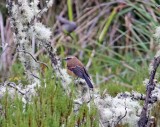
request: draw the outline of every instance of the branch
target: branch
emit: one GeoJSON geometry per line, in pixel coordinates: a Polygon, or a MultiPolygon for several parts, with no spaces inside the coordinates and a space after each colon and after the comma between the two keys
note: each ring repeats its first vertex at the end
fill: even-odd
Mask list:
{"type": "Polygon", "coordinates": [[[33,58],[36,63],[42,64],[45,65],[49,70],[49,68],[46,63],[39,61],[35,58],[34,57],[32,54],[24,50],[21,50],[17,49],[18,52],[23,52],[28,54],[33,58]]]}
{"type": "Polygon", "coordinates": [[[17,91],[22,95],[25,95],[25,92],[20,89],[14,82],[7,82],[9,83],[5,84],[13,88],[17,91]]]}
{"type": "Polygon", "coordinates": [[[1,58],[3,54],[6,50],[8,46],[8,43],[7,43],[3,46],[0,46],[1,47],[2,47],[2,50],[3,48],[1,55],[0,53],[0,58],[1,58]]]}
{"type": "Polygon", "coordinates": [[[141,113],[140,118],[138,122],[138,126],[141,127],[145,127],[147,125],[149,118],[148,113],[147,115],[148,111],[148,105],[151,99],[151,95],[153,90],[154,90],[155,86],[155,84],[154,80],[157,69],[160,63],[160,56],[156,57],[155,57],[153,61],[152,66],[153,66],[151,71],[150,73],[150,77],[149,81],[147,85],[146,96],[144,105],[141,113]]]}
{"type": "Polygon", "coordinates": [[[119,122],[124,118],[126,117],[127,113],[126,100],[125,102],[125,113],[117,122],[116,126],[118,126],[119,122]]]}
{"type": "Polygon", "coordinates": [[[35,15],[31,21],[31,24],[34,23],[34,20],[39,18],[42,17],[43,13],[47,11],[48,10],[51,5],[52,7],[52,5],[54,2],[54,0],[48,0],[50,1],[46,1],[46,3],[47,5],[40,10],[37,14],[36,17],[35,15]]]}

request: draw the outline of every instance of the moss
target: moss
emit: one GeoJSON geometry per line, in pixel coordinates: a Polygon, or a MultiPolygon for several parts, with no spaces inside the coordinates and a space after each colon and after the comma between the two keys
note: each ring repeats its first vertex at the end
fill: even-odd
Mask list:
{"type": "MultiPolygon", "coordinates": [[[[37,89],[37,96],[33,97],[32,102],[25,105],[25,109],[21,99],[17,97],[15,97],[15,99],[11,101],[8,96],[6,93],[6,95],[0,102],[1,103],[5,113],[5,115],[3,118],[1,114],[0,121],[0,126],[23,127],[58,127],[63,125],[63,124],[67,126],[68,127],[72,127],[76,124],[80,124],[81,123],[83,127],[93,126],[94,127],[98,126],[98,118],[96,109],[91,107],[92,110],[89,113],[89,109],[88,109],[86,104],[82,105],[77,115],[73,112],[73,102],[74,96],[67,97],[60,83],[56,80],[58,79],[54,79],[51,73],[50,69],[47,69],[45,73],[45,79],[46,85],[45,87],[44,82],[45,81],[41,82],[41,87],[37,89]]],[[[74,85],[70,86],[73,92],[75,90],[74,85]]],[[[76,93],[72,92],[71,95],[76,94],[76,93]]]]}
{"type": "Polygon", "coordinates": [[[18,60],[16,63],[12,65],[10,74],[9,81],[17,83],[22,83],[24,85],[28,83],[28,82],[25,75],[24,69],[22,65],[18,60]]]}

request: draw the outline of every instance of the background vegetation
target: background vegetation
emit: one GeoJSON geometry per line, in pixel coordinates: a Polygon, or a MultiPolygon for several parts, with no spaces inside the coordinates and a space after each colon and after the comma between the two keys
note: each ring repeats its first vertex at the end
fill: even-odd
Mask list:
{"type": "MultiPolygon", "coordinates": [[[[95,87],[99,87],[102,93],[105,89],[113,96],[120,92],[135,90],[140,92],[144,92],[145,88],[143,85],[143,80],[148,77],[148,67],[155,53],[159,49],[157,41],[153,36],[156,26],[159,26],[159,21],[160,11],[158,7],[160,3],[158,0],[149,0],[145,1],[133,0],[118,0],[114,1],[104,0],[69,0],[63,1],[55,0],[55,4],[49,10],[40,20],[45,24],[52,29],[53,35],[51,42],[54,47],[57,47],[58,55],[62,58],[69,55],[76,55],[88,68],[88,70],[95,84],[95,87]],[[77,29],[72,33],[68,34],[64,33],[61,29],[62,26],[56,18],[57,15],[77,23],[77,29]],[[89,59],[91,59],[91,64],[89,63],[89,59]]],[[[47,85],[46,89],[41,88],[38,90],[39,98],[35,97],[33,102],[31,105],[27,105],[27,113],[22,113],[22,104],[20,100],[16,99],[14,105],[10,105],[14,101],[8,100],[7,95],[1,102],[5,108],[5,113],[2,113],[5,117],[0,118],[0,125],[3,126],[14,126],[12,125],[23,127],[25,122],[25,126],[53,126],[57,127],[65,123],[68,127],[72,127],[76,120],[77,124],[86,117],[88,121],[82,126],[98,126],[95,120],[96,109],[89,113],[85,105],[82,108],[80,113],[76,116],[73,115],[72,106],[72,99],[68,98],[64,95],[59,83],[54,80],[51,71],[42,67],[40,72],[47,81],[47,85]],[[68,121],[68,114],[71,114],[71,120],[68,121]]],[[[23,68],[20,62],[18,61],[15,48],[9,51],[10,58],[7,62],[8,67],[0,69],[0,81],[10,80],[18,83],[22,82],[24,86],[27,83],[23,68]]],[[[0,10],[3,16],[4,28],[6,34],[4,38],[12,37],[9,32],[10,30],[7,11],[5,7],[5,1],[0,3],[0,10]]],[[[50,65],[47,55],[43,49],[36,47],[35,50],[35,57],[40,60],[50,65]]],[[[42,9],[45,5],[45,1],[41,0],[39,6],[42,9]]],[[[8,43],[13,44],[13,39],[10,39],[8,43]]],[[[0,51],[3,53],[1,48],[0,51]]]]}

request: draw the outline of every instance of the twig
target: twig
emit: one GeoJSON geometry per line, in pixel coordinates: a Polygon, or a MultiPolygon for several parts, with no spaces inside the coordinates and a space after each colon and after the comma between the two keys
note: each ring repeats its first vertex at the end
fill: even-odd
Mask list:
{"type": "Polygon", "coordinates": [[[40,78],[32,73],[30,74],[35,78],[39,79],[40,81],[40,78]]]}
{"type": "Polygon", "coordinates": [[[99,118],[99,122],[101,126],[102,127],[104,127],[102,122],[99,118]]]}
{"type": "MultiPolygon", "coordinates": [[[[35,15],[31,21],[31,24],[34,23],[34,20],[40,18],[38,17],[42,17],[43,13],[47,11],[48,10],[50,6],[49,5],[50,2],[52,2],[52,0],[50,0],[46,2],[47,5],[38,12],[36,16],[35,15]]],[[[53,0],[53,4],[54,2],[54,0],[53,0]]]]}
{"type": "Polygon", "coordinates": [[[41,64],[45,65],[48,69],[49,68],[46,63],[39,61],[35,58],[34,57],[32,54],[24,50],[21,50],[17,49],[18,52],[23,52],[29,54],[35,61],[36,62],[40,64],[41,64]]]}
{"type": "MultiPolygon", "coordinates": [[[[3,54],[6,50],[8,46],[8,43],[6,43],[3,47],[2,45],[3,50],[1,54],[0,53],[0,58],[1,58],[3,54]]],[[[0,47],[1,47],[1,46],[0,45],[0,47]]]]}
{"type": "Polygon", "coordinates": [[[4,30],[4,27],[2,14],[0,11],[0,30],[1,34],[2,46],[4,52],[5,48],[3,48],[5,44],[4,30]]]}
{"type": "Polygon", "coordinates": [[[109,80],[110,79],[115,77],[115,75],[111,74],[113,75],[106,76],[108,77],[103,77],[102,81],[99,82],[99,84],[100,84],[109,80]]]}
{"type": "Polygon", "coordinates": [[[124,116],[123,116],[118,120],[116,125],[114,126],[117,126],[122,119],[127,115],[127,111],[126,102],[125,100],[125,112],[124,116]]]}
{"type": "Polygon", "coordinates": [[[95,54],[95,49],[94,51],[93,49],[90,57],[86,66],[87,71],[90,66],[92,62],[92,58],[93,58],[95,54]]]}
{"type": "Polygon", "coordinates": [[[121,64],[125,67],[135,72],[136,72],[136,70],[125,62],[126,61],[122,61],[121,64]]]}
{"type": "Polygon", "coordinates": [[[146,97],[146,95],[144,95],[144,94],[133,91],[130,93],[129,92],[121,93],[119,94],[118,97],[123,98],[128,98],[128,97],[132,99],[133,100],[143,100],[144,101],[146,97]]]}
{"type": "Polygon", "coordinates": [[[21,91],[16,85],[14,82],[10,82],[5,85],[7,85],[17,90],[20,94],[25,95],[25,92],[21,91]]]}
{"type": "Polygon", "coordinates": [[[160,63],[160,56],[154,58],[152,66],[153,66],[151,71],[150,74],[150,78],[148,83],[147,86],[146,96],[144,105],[141,113],[140,118],[138,122],[138,126],[141,127],[145,127],[147,125],[149,117],[148,114],[148,105],[151,98],[152,91],[154,90],[155,86],[154,78],[158,67],[160,63]]]}

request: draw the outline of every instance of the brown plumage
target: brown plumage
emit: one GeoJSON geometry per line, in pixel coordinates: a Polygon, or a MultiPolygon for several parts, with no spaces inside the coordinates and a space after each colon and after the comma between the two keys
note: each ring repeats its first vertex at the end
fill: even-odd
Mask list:
{"type": "Polygon", "coordinates": [[[84,79],[90,88],[93,88],[93,86],[90,79],[89,75],[81,61],[76,58],[75,56],[70,56],[72,57],[68,57],[65,59],[67,62],[67,70],[68,74],[73,76],[76,77],[74,76],[79,77],[83,79],[84,79]]]}

